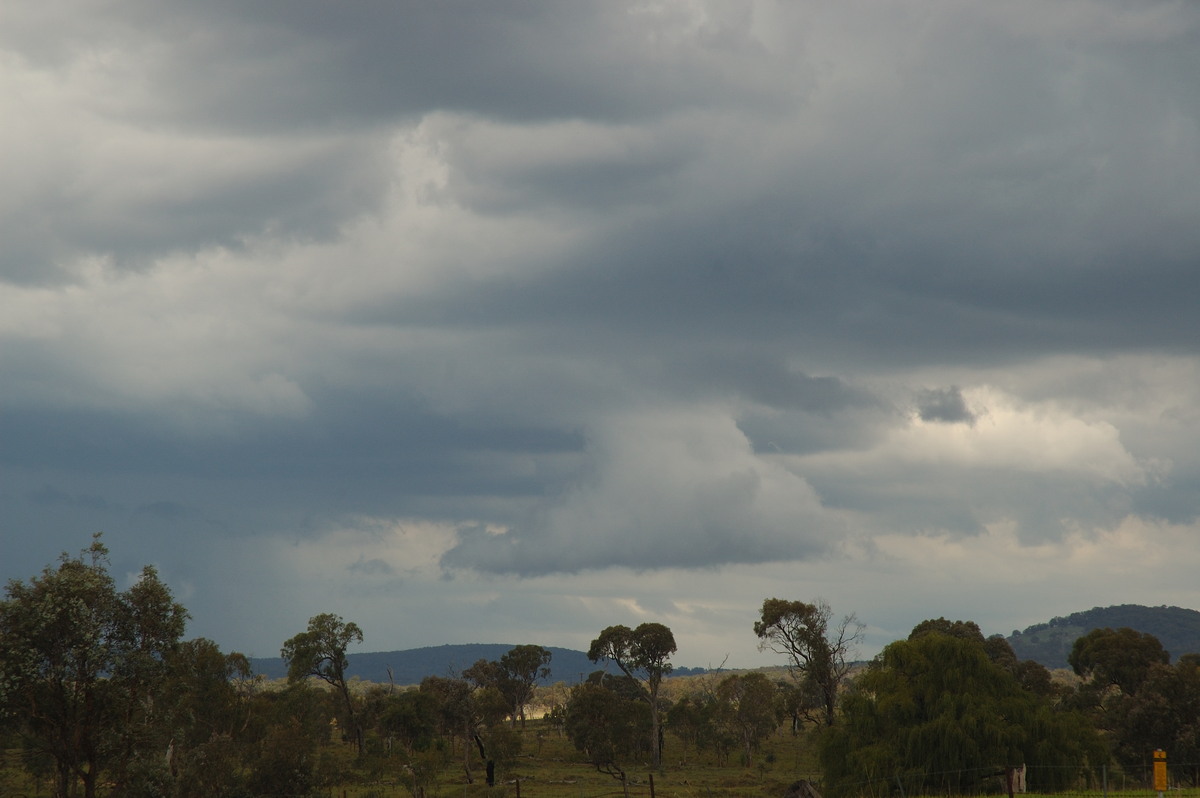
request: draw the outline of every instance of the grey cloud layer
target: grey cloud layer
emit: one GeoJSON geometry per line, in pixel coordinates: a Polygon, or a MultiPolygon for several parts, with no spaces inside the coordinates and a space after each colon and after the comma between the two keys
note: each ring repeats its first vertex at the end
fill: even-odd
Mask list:
{"type": "MultiPolygon", "coordinates": [[[[0,33],[0,97],[20,112],[6,129],[0,176],[13,189],[0,203],[0,528],[65,540],[90,523],[128,530],[130,539],[291,540],[296,551],[347,530],[408,523],[423,562],[504,578],[621,567],[638,571],[865,555],[886,534],[971,538],[1013,524],[1019,541],[1057,540],[1133,516],[1191,525],[1200,511],[1195,297],[1200,295],[1200,50],[1194,47],[1200,11],[1183,3],[929,4],[692,3],[279,3],[116,2],[91,14],[66,1],[12,8],[0,33]]],[[[412,576],[382,549],[349,559],[345,573],[387,586],[412,576]]],[[[201,566],[176,562],[198,584],[201,566]]]]}

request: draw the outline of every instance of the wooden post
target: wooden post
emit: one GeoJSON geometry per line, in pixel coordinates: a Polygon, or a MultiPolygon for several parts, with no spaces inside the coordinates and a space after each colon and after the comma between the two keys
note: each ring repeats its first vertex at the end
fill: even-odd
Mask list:
{"type": "Polygon", "coordinates": [[[649,776],[650,798],[655,798],[655,790],[654,777],[652,773],[649,776]]]}

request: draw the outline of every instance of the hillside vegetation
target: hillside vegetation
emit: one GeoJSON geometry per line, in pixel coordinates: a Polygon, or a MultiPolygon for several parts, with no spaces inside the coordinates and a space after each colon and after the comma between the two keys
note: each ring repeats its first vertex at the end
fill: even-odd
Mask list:
{"type": "Polygon", "coordinates": [[[1170,654],[1173,661],[1185,654],[1200,653],[1200,611],[1172,606],[1151,607],[1139,605],[1127,604],[1107,607],[1098,607],[1030,626],[1022,631],[1015,631],[1007,639],[1019,659],[1031,659],[1051,669],[1069,667],[1067,658],[1076,639],[1095,629],[1108,628],[1117,629],[1125,627],[1154,635],[1170,654]]]}
{"type": "MultiPolygon", "coordinates": [[[[379,684],[415,685],[428,676],[455,677],[480,660],[496,660],[512,648],[514,644],[457,644],[381,652],[349,653],[346,677],[379,684]]],[[[593,671],[606,669],[604,663],[597,664],[589,660],[585,652],[561,647],[545,646],[553,655],[548,676],[538,680],[538,684],[547,685],[560,681],[576,684],[593,671]]],[[[253,671],[269,679],[285,678],[287,674],[287,663],[281,658],[250,658],[253,671]]],[[[704,673],[704,668],[675,667],[674,674],[681,676],[704,673]]]]}

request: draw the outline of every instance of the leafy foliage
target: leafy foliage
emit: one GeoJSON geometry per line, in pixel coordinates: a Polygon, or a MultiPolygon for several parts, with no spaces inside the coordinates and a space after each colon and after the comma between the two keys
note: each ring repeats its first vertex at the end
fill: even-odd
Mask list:
{"type": "Polygon", "coordinates": [[[511,649],[496,661],[480,660],[463,672],[463,676],[478,687],[491,687],[498,691],[507,703],[508,713],[515,727],[518,718],[524,723],[526,706],[532,700],[534,685],[549,674],[549,664],[553,656],[547,648],[535,645],[521,645],[511,649]]]}
{"type": "Polygon", "coordinates": [[[363,635],[361,629],[353,622],[346,623],[336,614],[324,613],[311,618],[306,631],[296,635],[283,644],[281,655],[289,664],[288,679],[292,683],[311,677],[316,677],[334,687],[342,698],[348,729],[353,734],[360,755],[364,749],[363,731],[356,716],[354,702],[348,687],[346,677],[347,660],[346,651],[350,643],[362,643],[363,635]]]}
{"type": "Polygon", "coordinates": [[[650,707],[651,726],[650,730],[652,761],[656,768],[661,764],[661,712],[657,701],[663,678],[673,670],[668,658],[678,650],[671,630],[663,624],[647,622],[634,629],[621,625],[607,627],[589,646],[588,657],[595,662],[608,658],[630,679],[639,687],[643,698],[650,707]]]}
{"type": "Polygon", "coordinates": [[[1050,668],[1069,668],[1068,658],[1075,640],[1095,629],[1126,627],[1155,636],[1175,658],[1191,653],[1200,653],[1200,611],[1172,606],[1153,607],[1127,604],[1107,607],[1096,607],[1089,610],[1055,618],[1045,623],[1032,625],[1021,631],[1016,630],[1007,638],[1017,655],[1024,660],[1033,659],[1050,668]]]}
{"type": "MultiPolygon", "coordinates": [[[[991,659],[981,639],[950,634],[940,630],[929,630],[889,645],[853,685],[843,704],[843,722],[825,732],[821,755],[828,793],[856,792],[869,782],[904,780],[908,791],[964,792],[976,789],[980,780],[1017,765],[1055,765],[1053,770],[1038,769],[1039,777],[1069,779],[1082,770],[1101,764],[1106,756],[1098,737],[1081,715],[1058,707],[1022,687],[1015,675],[991,659]]],[[[1049,789],[1056,784],[1030,784],[1033,789],[1049,789]]]]}
{"type": "Polygon", "coordinates": [[[12,580],[6,588],[6,599],[0,603],[0,712],[13,721],[28,745],[55,761],[56,789],[60,795],[71,794],[79,781],[87,798],[95,795],[102,767],[122,787],[132,787],[138,761],[149,747],[165,751],[166,741],[156,735],[158,703],[169,656],[183,634],[187,611],[175,601],[152,567],[144,568],[137,582],[126,591],[118,591],[108,571],[108,551],[97,534],[90,547],[74,558],[63,555],[57,568],[48,567],[27,583],[12,580]]]}
{"type": "Polygon", "coordinates": [[[775,702],[776,686],[762,673],[751,672],[746,674],[732,674],[724,678],[717,687],[718,712],[715,719],[741,746],[743,754],[743,764],[748,767],[752,764],[753,755],[763,740],[778,727],[778,719],[775,702]]]}
{"type": "Polygon", "coordinates": [[[565,730],[576,748],[583,753],[596,769],[609,774],[622,781],[626,779],[625,766],[632,758],[647,750],[651,721],[649,707],[645,702],[625,696],[605,685],[602,679],[588,681],[574,688],[566,708],[565,730]]]}
{"type": "Polygon", "coordinates": [[[788,666],[800,688],[800,696],[812,696],[826,726],[834,723],[839,690],[850,669],[853,647],[861,639],[863,627],[852,614],[845,617],[831,630],[832,611],[828,604],[819,600],[813,604],[770,598],[763,601],[760,619],[754,623],[754,632],[760,639],[760,649],[770,650],[788,657],[788,666]]]}
{"type": "Polygon", "coordinates": [[[1135,695],[1147,677],[1153,665],[1169,663],[1169,655],[1158,639],[1151,635],[1127,627],[1115,630],[1108,628],[1094,630],[1076,640],[1068,660],[1075,672],[1090,679],[1092,683],[1104,687],[1113,686],[1126,695],[1135,695]]]}

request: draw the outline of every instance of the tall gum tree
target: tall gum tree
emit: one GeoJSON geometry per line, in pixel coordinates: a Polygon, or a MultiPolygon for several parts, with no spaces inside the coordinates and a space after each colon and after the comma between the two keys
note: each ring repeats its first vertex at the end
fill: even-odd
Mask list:
{"type": "Polygon", "coordinates": [[[760,619],[753,624],[754,633],[760,638],[759,650],[769,650],[787,657],[789,670],[805,694],[814,696],[819,705],[821,721],[828,727],[834,724],[839,690],[851,667],[855,646],[861,641],[864,627],[853,614],[847,615],[831,629],[832,611],[827,603],[819,599],[815,603],[769,598],[763,601],[760,619]]]}
{"type": "Polygon", "coordinates": [[[310,618],[307,630],[287,640],[281,650],[281,656],[288,664],[288,679],[291,684],[313,676],[333,686],[341,698],[347,715],[347,727],[353,736],[359,756],[364,752],[364,738],[347,682],[345,673],[348,666],[346,650],[351,643],[361,643],[364,635],[354,622],[344,622],[340,616],[327,612],[310,618]]]}
{"type": "Polygon", "coordinates": [[[668,658],[678,650],[671,630],[662,623],[642,623],[634,629],[621,625],[607,627],[589,646],[588,658],[595,663],[605,658],[613,661],[621,671],[638,685],[643,699],[650,705],[651,725],[651,748],[653,765],[657,770],[661,765],[661,713],[658,700],[662,679],[674,669],[668,658]]]}

